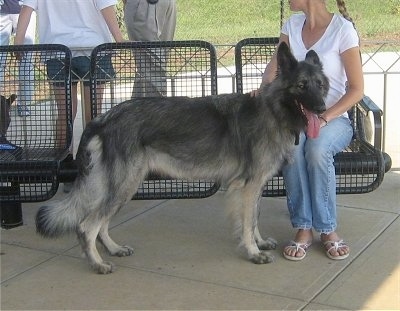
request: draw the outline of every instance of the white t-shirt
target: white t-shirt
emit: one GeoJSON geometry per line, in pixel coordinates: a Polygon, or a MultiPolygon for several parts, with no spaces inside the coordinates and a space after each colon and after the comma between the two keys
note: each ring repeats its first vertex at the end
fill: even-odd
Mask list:
{"type": "Polygon", "coordinates": [[[284,25],[281,32],[289,37],[289,42],[291,50],[296,59],[300,61],[304,60],[307,52],[313,50],[317,53],[323,65],[324,72],[328,78],[330,83],[330,88],[326,100],[327,109],[332,106],[345,94],[346,83],[347,79],[342,61],[341,62],[340,54],[351,48],[359,46],[359,37],[352,23],[340,16],[335,14],[322,37],[309,49],[306,48],[302,39],[302,29],[306,19],[305,14],[293,14],[284,25]]]}
{"type": "Polygon", "coordinates": [[[89,56],[92,49],[100,44],[112,42],[113,38],[101,13],[102,9],[116,4],[118,0],[24,0],[24,5],[32,8],[37,12],[38,20],[39,43],[44,44],[63,44],[70,48],[74,57],[79,56],[89,56]],[[84,50],[81,48],[90,48],[84,50]]]}

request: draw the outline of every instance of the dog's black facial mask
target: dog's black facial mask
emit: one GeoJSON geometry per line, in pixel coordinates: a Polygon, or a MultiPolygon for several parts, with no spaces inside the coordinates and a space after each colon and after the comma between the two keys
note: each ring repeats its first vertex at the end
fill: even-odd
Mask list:
{"type": "Polygon", "coordinates": [[[323,72],[323,66],[317,54],[314,50],[309,51],[306,55],[305,61],[298,62],[292,54],[288,46],[284,41],[278,46],[278,54],[277,56],[280,76],[288,80],[289,89],[290,93],[294,99],[303,105],[307,109],[315,113],[322,113],[326,109],[324,100],[329,89],[329,81],[323,72]]]}
{"type": "Polygon", "coordinates": [[[319,130],[319,121],[317,115],[326,110],[325,103],[325,98],[329,89],[329,82],[323,71],[323,67],[316,52],[312,50],[307,53],[304,61],[299,62],[295,59],[286,43],[282,42],[279,47],[277,57],[279,69],[279,76],[287,86],[287,93],[286,95],[288,99],[287,103],[290,105],[290,109],[296,109],[302,113],[305,124],[307,128],[307,135],[313,138],[318,136],[319,130]]]}

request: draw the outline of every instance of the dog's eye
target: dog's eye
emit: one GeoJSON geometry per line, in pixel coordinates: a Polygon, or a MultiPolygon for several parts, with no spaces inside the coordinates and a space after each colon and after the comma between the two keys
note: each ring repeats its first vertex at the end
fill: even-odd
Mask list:
{"type": "Polygon", "coordinates": [[[301,82],[299,83],[298,83],[297,87],[300,89],[305,89],[306,86],[305,83],[301,82]]]}

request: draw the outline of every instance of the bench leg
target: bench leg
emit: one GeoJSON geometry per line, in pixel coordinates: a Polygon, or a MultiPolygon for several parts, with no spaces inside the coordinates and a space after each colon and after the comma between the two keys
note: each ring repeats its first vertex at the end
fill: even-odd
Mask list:
{"type": "Polygon", "coordinates": [[[23,225],[22,212],[21,202],[1,202],[1,227],[5,229],[9,229],[23,225]]]}
{"type": "MultiPolygon", "coordinates": [[[[5,229],[9,229],[23,225],[22,210],[22,206],[20,201],[9,201],[5,202],[0,202],[1,212],[1,227],[5,229]]],[[[0,187],[0,193],[8,195],[19,195],[20,188],[18,183],[11,183],[11,187],[0,187]]]]}

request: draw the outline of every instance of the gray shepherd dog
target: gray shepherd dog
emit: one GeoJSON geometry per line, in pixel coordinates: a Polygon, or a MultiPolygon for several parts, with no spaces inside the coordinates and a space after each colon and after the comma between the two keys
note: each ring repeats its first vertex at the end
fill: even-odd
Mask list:
{"type": "Polygon", "coordinates": [[[71,192],[59,201],[53,201],[41,207],[36,216],[37,232],[46,237],[57,237],[71,231],[76,232],[80,244],[92,268],[101,275],[113,272],[114,264],[102,260],[96,248],[96,238],[112,256],[130,256],[133,252],[132,248],[116,244],[110,237],[108,231],[110,219],[130,200],[149,173],[165,174],[173,178],[193,180],[215,180],[226,186],[227,204],[234,218],[242,246],[251,261],[258,264],[269,263],[274,259],[266,250],[276,248],[276,241],[272,239],[263,240],[258,229],[258,204],[265,182],[276,174],[284,163],[290,160],[293,148],[300,132],[316,125],[314,118],[325,110],[324,99],[328,90],[329,84],[317,54],[313,51],[308,52],[305,61],[297,62],[286,44],[282,43],[277,50],[278,70],[276,79],[262,89],[259,95],[241,94],[228,94],[195,98],[180,97],[160,98],[144,98],[125,101],[89,123],[83,132],[77,155],[78,175],[71,192]]]}

